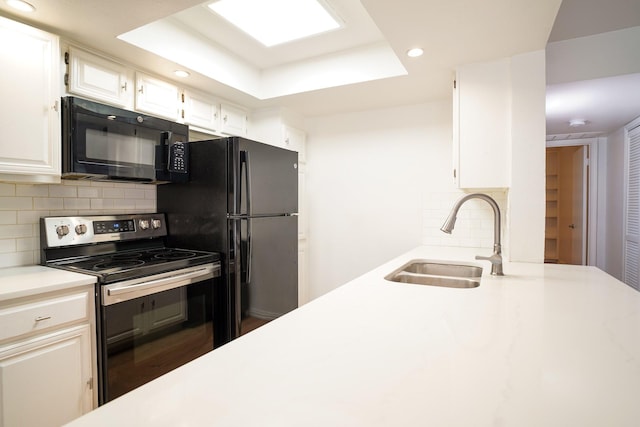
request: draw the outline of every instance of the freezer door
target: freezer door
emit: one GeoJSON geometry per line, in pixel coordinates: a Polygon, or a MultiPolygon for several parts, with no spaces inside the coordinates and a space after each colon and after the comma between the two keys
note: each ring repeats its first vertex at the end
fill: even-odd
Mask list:
{"type": "Polygon", "coordinates": [[[298,307],[298,277],[297,216],[279,216],[277,217],[262,217],[237,220],[240,225],[240,262],[241,266],[235,271],[239,276],[239,287],[236,291],[235,305],[236,311],[234,317],[239,324],[240,334],[243,334],[298,307]]]}
{"type": "Polygon", "coordinates": [[[232,210],[230,214],[254,216],[269,215],[298,212],[298,156],[296,152],[240,138],[231,138],[230,152],[232,167],[235,176],[228,181],[233,183],[230,193],[235,200],[230,205],[232,210]]]}

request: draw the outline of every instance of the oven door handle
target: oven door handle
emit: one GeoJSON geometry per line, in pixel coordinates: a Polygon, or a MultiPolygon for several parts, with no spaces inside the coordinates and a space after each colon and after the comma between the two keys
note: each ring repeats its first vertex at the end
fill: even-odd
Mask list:
{"type": "Polygon", "coordinates": [[[103,305],[109,305],[140,297],[191,284],[195,282],[215,277],[216,267],[208,266],[207,267],[198,269],[191,271],[151,280],[129,284],[121,283],[112,287],[108,285],[104,287],[103,305]]]}

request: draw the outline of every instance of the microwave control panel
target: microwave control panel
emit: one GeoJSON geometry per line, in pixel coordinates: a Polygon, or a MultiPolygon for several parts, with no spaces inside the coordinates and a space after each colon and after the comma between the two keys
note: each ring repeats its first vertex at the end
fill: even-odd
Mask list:
{"type": "Polygon", "coordinates": [[[168,169],[170,172],[181,173],[188,173],[187,163],[188,161],[188,145],[183,142],[179,141],[170,144],[169,149],[169,156],[168,169]]]}

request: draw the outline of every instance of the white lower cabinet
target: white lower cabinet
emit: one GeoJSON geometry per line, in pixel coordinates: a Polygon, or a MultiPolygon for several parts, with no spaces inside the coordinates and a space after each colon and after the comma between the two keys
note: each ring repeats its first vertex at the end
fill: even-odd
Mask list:
{"type": "Polygon", "coordinates": [[[13,344],[0,347],[0,427],[60,426],[90,411],[93,406],[92,398],[91,349],[91,329],[89,325],[80,325],[29,339],[13,344]]]}
{"type": "Polygon", "coordinates": [[[97,402],[95,382],[96,378],[93,285],[85,287],[11,300],[3,301],[0,310],[0,330],[5,331],[0,336],[0,427],[60,426],[92,410],[97,402]]]}
{"type": "Polygon", "coordinates": [[[298,242],[298,305],[301,306],[305,304],[311,300],[309,292],[307,272],[308,254],[306,238],[300,239],[299,237],[298,242]]]}

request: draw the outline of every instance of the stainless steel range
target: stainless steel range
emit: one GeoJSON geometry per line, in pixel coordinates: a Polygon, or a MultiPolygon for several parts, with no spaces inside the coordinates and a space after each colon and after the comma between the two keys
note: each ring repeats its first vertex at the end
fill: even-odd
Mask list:
{"type": "Polygon", "coordinates": [[[48,266],[96,276],[96,312],[100,405],[214,349],[214,331],[224,327],[216,321],[214,295],[221,269],[219,254],[208,252],[166,247],[165,242],[167,234],[165,214],[150,214],[41,218],[41,264],[48,266]]]}

